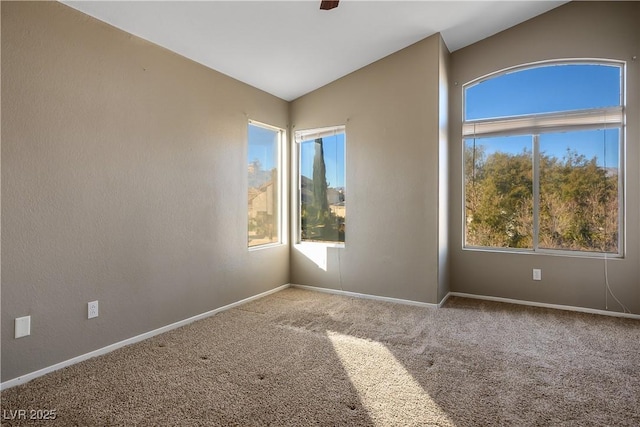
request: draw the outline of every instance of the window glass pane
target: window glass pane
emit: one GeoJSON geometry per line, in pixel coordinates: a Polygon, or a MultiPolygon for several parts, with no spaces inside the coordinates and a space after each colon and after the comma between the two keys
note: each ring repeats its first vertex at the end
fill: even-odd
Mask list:
{"type": "Polygon", "coordinates": [[[248,136],[248,247],[264,244],[280,242],[279,220],[279,149],[280,131],[252,124],[249,123],[248,136]]]}
{"type": "Polygon", "coordinates": [[[465,139],[464,152],[465,216],[465,242],[467,246],[509,248],[533,248],[533,213],[532,136],[526,135],[473,139],[465,139]]]}
{"type": "Polygon", "coordinates": [[[586,64],[557,64],[519,70],[484,80],[465,89],[465,120],[471,120],[533,114],[618,106],[621,106],[621,67],[616,65],[586,64]]]}
{"type": "Polygon", "coordinates": [[[620,129],[608,129],[547,134],[540,135],[540,212],[539,248],[618,253],[619,169],[619,151],[620,129]]]}
{"type": "Polygon", "coordinates": [[[345,133],[341,133],[334,135],[300,142],[300,237],[301,241],[312,241],[345,242],[345,219],[346,215],[345,204],[346,191],[345,186],[345,133]]]}

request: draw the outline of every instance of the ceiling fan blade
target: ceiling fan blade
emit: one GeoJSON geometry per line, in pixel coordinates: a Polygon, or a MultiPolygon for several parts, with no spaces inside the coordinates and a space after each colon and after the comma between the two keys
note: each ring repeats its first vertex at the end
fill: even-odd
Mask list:
{"type": "Polygon", "coordinates": [[[332,1],[326,0],[322,0],[324,1],[321,1],[320,9],[323,10],[330,10],[337,7],[339,2],[339,0],[332,1]]]}

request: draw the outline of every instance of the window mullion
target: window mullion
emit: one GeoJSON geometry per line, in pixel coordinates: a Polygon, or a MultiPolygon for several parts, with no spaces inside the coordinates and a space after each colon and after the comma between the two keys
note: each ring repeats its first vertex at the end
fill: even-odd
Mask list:
{"type": "Polygon", "coordinates": [[[463,136],[490,136],[547,132],[570,129],[574,130],[600,128],[607,125],[612,126],[621,125],[623,121],[623,106],[615,106],[615,107],[570,111],[555,113],[543,113],[503,118],[495,118],[467,121],[463,122],[463,136]]]}
{"type": "Polygon", "coordinates": [[[539,233],[539,227],[540,223],[539,218],[540,206],[540,166],[539,143],[539,134],[532,135],[533,153],[532,166],[533,164],[533,243],[533,250],[538,251],[539,233]]]}

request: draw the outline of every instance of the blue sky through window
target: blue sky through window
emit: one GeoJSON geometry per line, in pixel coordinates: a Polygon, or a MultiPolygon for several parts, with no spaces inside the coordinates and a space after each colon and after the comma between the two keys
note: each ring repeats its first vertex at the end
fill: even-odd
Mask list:
{"type": "Polygon", "coordinates": [[[515,71],[482,81],[465,89],[465,120],[472,120],[564,111],[617,106],[621,105],[621,67],[612,65],[590,64],[563,64],[559,65],[543,66],[515,71]]]}
{"type": "Polygon", "coordinates": [[[617,168],[619,163],[619,129],[579,131],[575,132],[540,134],[540,152],[550,156],[554,156],[561,159],[566,155],[568,150],[583,155],[589,160],[596,158],[596,164],[601,167],[612,168],[617,168]]]}
{"type": "MultiPolygon", "coordinates": [[[[540,134],[540,153],[562,159],[566,156],[568,150],[584,156],[589,160],[596,158],[596,164],[601,167],[617,168],[619,163],[619,129],[615,128],[604,130],[593,130],[557,133],[540,134]]],[[[519,135],[514,136],[489,137],[476,139],[476,147],[482,147],[485,157],[498,152],[509,154],[519,154],[525,151],[533,153],[533,135],[519,135]]],[[[466,142],[467,146],[471,146],[474,138],[468,138],[466,142]]]]}
{"type": "Polygon", "coordinates": [[[248,138],[249,142],[248,151],[248,164],[258,160],[262,166],[262,170],[270,170],[277,167],[278,157],[278,131],[251,124],[248,127],[248,138]]]}
{"type": "MultiPolygon", "coordinates": [[[[490,119],[523,115],[620,106],[622,101],[622,67],[617,65],[573,63],[565,64],[544,65],[532,68],[519,69],[487,79],[465,88],[465,120],[490,119]]],[[[619,166],[619,153],[620,129],[616,127],[600,129],[540,134],[540,149],[541,153],[561,159],[571,150],[590,159],[595,158],[598,166],[610,168],[619,166]]],[[[476,139],[476,144],[483,146],[485,155],[500,152],[511,154],[522,153],[524,149],[532,153],[533,143],[531,134],[503,137],[488,137],[476,139]]],[[[473,139],[466,139],[466,145],[473,144],[473,139]]]]}
{"type": "MultiPolygon", "coordinates": [[[[338,187],[345,187],[345,134],[341,133],[328,137],[323,137],[323,148],[325,160],[326,173],[326,177],[329,187],[339,188],[338,187]]],[[[301,146],[300,170],[302,175],[311,179],[313,178],[313,160],[315,152],[314,140],[300,142],[301,146]]]]}

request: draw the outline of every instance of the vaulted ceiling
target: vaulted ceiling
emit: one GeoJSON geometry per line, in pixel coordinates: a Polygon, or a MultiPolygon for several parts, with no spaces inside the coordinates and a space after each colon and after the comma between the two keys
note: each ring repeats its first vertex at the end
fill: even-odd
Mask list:
{"type": "Polygon", "coordinates": [[[67,5],[123,30],[159,45],[211,68],[286,100],[292,100],[435,33],[440,32],[450,51],[457,50],[554,8],[567,1],[372,1],[342,0],[337,8],[327,11],[319,10],[320,0],[294,1],[62,1],[67,5]]]}

